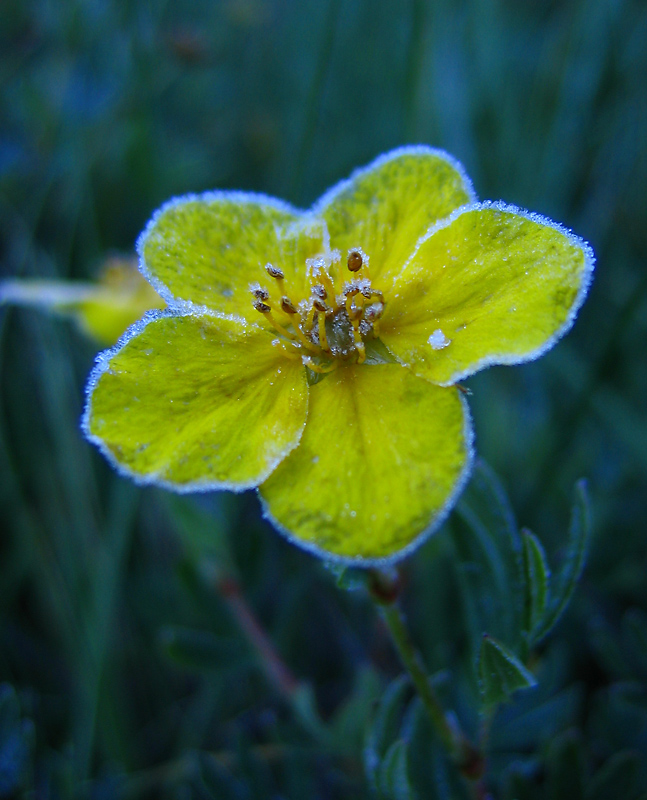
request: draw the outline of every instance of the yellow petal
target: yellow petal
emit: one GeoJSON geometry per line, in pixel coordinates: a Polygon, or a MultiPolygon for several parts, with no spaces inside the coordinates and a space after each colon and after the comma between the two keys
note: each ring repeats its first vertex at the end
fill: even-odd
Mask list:
{"type": "Polygon", "coordinates": [[[265,331],[240,321],[209,316],[186,316],[157,312],[132,328],[117,348],[100,355],[90,381],[84,423],[86,433],[117,468],[141,483],[157,483],[181,492],[223,488],[241,490],[261,483],[298,442],[305,423],[307,408],[307,387],[303,366],[280,355],[265,331]]]}
{"type": "Polygon", "coordinates": [[[310,388],[309,418],[300,444],[259,489],[268,517],[296,543],[325,557],[367,565],[401,558],[443,519],[464,481],[471,461],[471,430],[468,413],[456,389],[435,387],[398,365],[343,366],[310,388]]]}
{"type": "Polygon", "coordinates": [[[264,269],[269,262],[282,270],[286,277],[284,290],[297,303],[305,294],[305,259],[321,252],[325,224],[270,197],[241,193],[214,192],[196,196],[189,196],[170,201],[157,212],[138,241],[138,250],[142,259],[142,270],[160,294],[171,304],[180,300],[257,322],[259,313],[253,310],[249,286],[258,283],[271,289],[274,281],[264,269]]]}
{"type": "Polygon", "coordinates": [[[421,236],[437,221],[446,217],[457,208],[475,199],[471,183],[458,162],[442,151],[422,146],[401,148],[386,154],[332,189],[315,205],[313,212],[327,221],[331,246],[340,250],[344,259],[349,249],[359,247],[369,256],[371,275],[381,283],[376,288],[387,289],[393,277],[398,274],[421,236]]]}
{"type": "Polygon", "coordinates": [[[460,212],[437,227],[421,242],[390,292],[380,330],[380,337],[389,350],[418,374],[433,382],[448,385],[490,364],[512,364],[534,359],[547,350],[571,325],[587,291],[594,263],[592,251],[585,242],[549,220],[505,205],[484,203],[460,212]]]}

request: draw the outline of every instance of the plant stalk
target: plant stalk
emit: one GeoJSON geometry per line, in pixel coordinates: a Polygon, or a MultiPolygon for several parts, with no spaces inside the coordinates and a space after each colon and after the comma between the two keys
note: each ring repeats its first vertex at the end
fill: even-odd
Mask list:
{"type": "Polygon", "coordinates": [[[462,731],[456,718],[453,714],[445,712],[430,681],[423,661],[411,638],[402,612],[398,604],[399,580],[389,573],[373,570],[370,576],[368,587],[372,598],[379,608],[400,658],[411,680],[419,695],[434,729],[462,775],[472,781],[480,780],[484,769],[484,758],[462,731]]]}

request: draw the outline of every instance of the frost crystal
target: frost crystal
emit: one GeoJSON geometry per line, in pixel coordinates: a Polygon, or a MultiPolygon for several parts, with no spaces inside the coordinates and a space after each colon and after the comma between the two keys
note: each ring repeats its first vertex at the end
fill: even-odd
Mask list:
{"type": "Polygon", "coordinates": [[[450,344],[450,340],[446,338],[442,330],[437,328],[428,338],[428,342],[434,350],[440,350],[445,348],[450,344]]]}

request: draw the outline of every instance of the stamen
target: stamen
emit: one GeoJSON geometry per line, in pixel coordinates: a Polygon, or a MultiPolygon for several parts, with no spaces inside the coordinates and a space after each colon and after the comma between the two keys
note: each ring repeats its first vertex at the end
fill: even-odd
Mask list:
{"type": "Polygon", "coordinates": [[[269,291],[263,287],[259,285],[255,285],[250,287],[250,291],[255,299],[261,301],[267,301],[269,298],[269,291]]]}
{"type": "Polygon", "coordinates": [[[310,307],[304,321],[302,320],[302,326],[299,326],[301,330],[310,331],[313,327],[316,310],[313,303],[310,307]]]}
{"type": "Polygon", "coordinates": [[[351,322],[361,313],[361,310],[355,305],[354,300],[355,296],[359,293],[357,289],[353,289],[346,292],[345,309],[348,317],[351,322]]]}
{"type": "Polygon", "coordinates": [[[297,326],[295,329],[295,334],[298,338],[302,345],[311,352],[318,354],[321,352],[321,348],[314,342],[305,335],[301,329],[297,326]]]}
{"type": "Polygon", "coordinates": [[[301,349],[300,348],[297,342],[292,342],[294,348],[290,349],[284,342],[279,339],[272,340],[272,345],[282,350],[283,355],[287,358],[291,360],[299,360],[301,357],[300,353],[296,351],[301,349]]]}
{"type": "Polygon", "coordinates": [[[365,307],[364,312],[364,319],[370,322],[373,322],[377,320],[382,316],[384,309],[384,305],[382,302],[378,302],[365,307]]]}
{"type": "Polygon", "coordinates": [[[357,272],[363,267],[364,261],[361,253],[357,249],[353,249],[348,251],[347,264],[348,270],[352,272],[357,272]]]}
{"type": "Polygon", "coordinates": [[[302,363],[314,372],[322,374],[329,373],[333,371],[338,367],[339,361],[335,360],[328,365],[324,366],[316,364],[312,360],[309,356],[302,356],[302,363]]]}
{"type": "Polygon", "coordinates": [[[325,314],[319,312],[318,317],[318,325],[319,339],[320,345],[324,351],[330,352],[330,347],[327,340],[325,324],[326,318],[325,314]]]}
{"type": "MultiPolygon", "coordinates": [[[[273,327],[282,335],[287,339],[291,341],[295,341],[295,335],[291,333],[274,318],[271,307],[266,303],[258,301],[254,304],[254,308],[265,316],[273,327]]],[[[296,331],[297,336],[299,336],[300,332],[296,331]]]]}
{"type": "Polygon", "coordinates": [[[271,277],[278,280],[278,281],[282,281],[285,277],[283,271],[279,268],[275,266],[268,262],[265,267],[268,274],[271,277]]]}
{"type": "Polygon", "coordinates": [[[323,300],[318,297],[313,297],[313,306],[320,314],[326,315],[332,313],[332,309],[328,306],[326,304],[323,300]]]}
{"type": "Polygon", "coordinates": [[[297,309],[290,299],[286,296],[281,297],[281,309],[287,314],[293,315],[297,313],[297,309]]]}
{"type": "Polygon", "coordinates": [[[368,270],[369,258],[359,246],[348,250],[346,264],[351,275],[349,280],[344,282],[340,251],[330,251],[328,246],[324,254],[306,260],[306,271],[309,288],[309,296],[301,298],[298,303],[293,302],[283,285],[285,278],[283,270],[270,263],[265,264],[265,272],[278,283],[280,299],[275,299],[275,292],[258,283],[250,286],[254,308],[266,317],[269,323],[280,336],[272,342],[289,359],[300,359],[305,366],[317,373],[333,372],[343,361],[351,359],[361,365],[366,359],[365,339],[379,336],[378,326],[385,307],[383,292],[372,288],[368,270]],[[337,267],[331,272],[333,262],[337,267]]]}
{"type": "Polygon", "coordinates": [[[379,321],[384,311],[384,302],[378,302],[366,307],[364,311],[364,320],[371,324],[374,339],[379,337],[379,321]]]}
{"type": "MultiPolygon", "coordinates": [[[[313,277],[320,279],[323,285],[322,288],[324,288],[328,296],[335,297],[335,287],[324,265],[322,264],[317,266],[313,272],[313,277]]],[[[316,288],[313,285],[313,290],[316,288]]]]}
{"type": "Polygon", "coordinates": [[[366,357],[365,346],[360,331],[361,317],[359,316],[351,320],[355,348],[358,354],[358,358],[357,363],[359,364],[363,363],[366,357]]]}

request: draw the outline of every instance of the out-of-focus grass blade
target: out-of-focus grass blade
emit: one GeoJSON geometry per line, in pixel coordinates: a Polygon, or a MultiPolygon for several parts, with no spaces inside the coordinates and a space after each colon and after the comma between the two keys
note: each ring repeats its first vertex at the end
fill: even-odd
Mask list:
{"type": "Polygon", "coordinates": [[[575,486],[575,495],[567,539],[566,549],[561,569],[555,572],[551,584],[548,611],[540,627],[535,634],[534,638],[537,643],[548,634],[558,621],[571,598],[582,573],[587,554],[590,536],[590,513],[586,482],[580,479],[575,486]]]}

